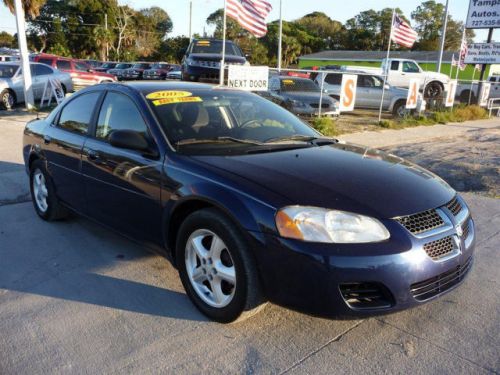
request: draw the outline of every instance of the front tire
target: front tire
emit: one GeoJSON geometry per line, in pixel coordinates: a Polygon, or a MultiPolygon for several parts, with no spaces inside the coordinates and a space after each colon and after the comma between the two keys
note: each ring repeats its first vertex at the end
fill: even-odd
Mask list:
{"type": "Polygon", "coordinates": [[[394,104],[392,112],[393,116],[397,118],[402,118],[408,114],[410,113],[410,111],[406,109],[406,101],[404,100],[399,100],[394,104]]]}
{"type": "Polygon", "coordinates": [[[225,216],[215,209],[203,209],[192,214],[183,222],[180,228],[176,245],[176,260],[181,280],[188,296],[200,311],[214,321],[225,323],[244,320],[261,310],[262,304],[259,281],[256,266],[249,248],[239,229],[225,216]]]}
{"type": "Polygon", "coordinates": [[[430,82],[425,88],[424,93],[424,97],[427,98],[432,99],[436,99],[442,97],[444,89],[443,85],[439,82],[430,82]]]}
{"type": "Polygon", "coordinates": [[[13,92],[7,89],[4,89],[0,94],[0,103],[3,109],[8,110],[12,110],[16,104],[16,100],[15,96],[13,92]]]}
{"type": "Polygon", "coordinates": [[[60,203],[56,195],[54,186],[50,176],[47,171],[44,163],[40,159],[33,162],[30,171],[30,188],[32,200],[35,210],[39,217],[47,221],[53,221],[63,219],[68,216],[68,211],[60,203]]]}

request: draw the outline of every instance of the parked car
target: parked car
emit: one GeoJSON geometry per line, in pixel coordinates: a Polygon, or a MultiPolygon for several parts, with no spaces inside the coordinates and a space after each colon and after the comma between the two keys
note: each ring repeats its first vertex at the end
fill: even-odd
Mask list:
{"type": "Polygon", "coordinates": [[[152,64],[147,62],[137,62],[133,64],[133,66],[123,71],[122,78],[124,80],[139,80],[143,79],[143,74],[145,70],[150,69],[152,64]]]}
{"type": "Polygon", "coordinates": [[[181,66],[179,65],[172,65],[172,66],[171,70],[167,73],[167,79],[180,80],[182,79],[182,75],[181,66]]]}
{"type": "MultiPolygon", "coordinates": [[[[479,86],[479,82],[465,82],[463,83],[459,83],[457,87],[456,95],[462,103],[468,103],[470,98],[471,103],[476,103],[479,86]]],[[[491,84],[490,88],[489,99],[496,99],[500,98],[500,74],[493,74],[488,77],[487,81],[491,84]]]]}
{"type": "Polygon", "coordinates": [[[394,155],[324,137],[288,111],[254,94],[206,85],[176,82],[137,82],[126,85],[116,84],[98,85],[84,89],[68,98],[45,119],[29,121],[24,132],[23,153],[35,211],[41,219],[48,221],[65,218],[69,210],[80,213],[164,254],[176,265],[186,292],[197,308],[212,319],[221,322],[240,320],[256,312],[267,301],[325,317],[377,315],[418,306],[446,293],[461,284],[472,266],[475,241],[475,227],[466,203],[448,184],[432,173],[394,155]]]}
{"type": "MultiPolygon", "coordinates": [[[[3,109],[12,109],[16,104],[25,102],[24,91],[24,83],[22,73],[22,64],[18,61],[13,61],[9,62],[0,62],[0,104],[3,109]]],[[[61,84],[64,94],[68,92],[73,92],[73,84],[70,75],[59,71],[43,64],[35,63],[30,63],[30,67],[32,78],[32,89],[35,100],[40,100],[46,85],[49,78],[57,79],[61,84]]]]}
{"type": "Polygon", "coordinates": [[[172,65],[167,63],[159,62],[160,63],[155,63],[151,65],[150,69],[148,69],[144,70],[143,75],[143,79],[148,80],[162,80],[166,79],[167,74],[171,69],[172,65]]]}
{"type": "MultiPolygon", "coordinates": [[[[186,51],[181,64],[182,74],[182,80],[187,81],[195,81],[218,82],[220,71],[220,62],[222,58],[222,40],[212,39],[194,39],[190,44],[186,51]]],[[[226,41],[225,50],[225,63],[229,65],[233,64],[238,65],[249,65],[246,58],[239,46],[230,41],[226,41]]]]}
{"type": "MultiPolygon", "coordinates": [[[[340,100],[342,78],[343,74],[357,75],[357,84],[355,104],[355,108],[374,109],[379,109],[382,98],[383,78],[375,75],[372,75],[357,71],[351,71],[344,70],[336,72],[320,71],[315,75],[314,80],[320,88],[323,80],[323,89],[333,98],[340,100]]],[[[397,117],[401,117],[409,112],[405,107],[408,94],[408,90],[392,86],[386,82],[386,88],[384,94],[383,110],[391,112],[397,117]]],[[[418,106],[424,108],[425,104],[422,94],[418,94],[418,106]]]]}
{"type": "Polygon", "coordinates": [[[80,88],[100,83],[111,82],[116,81],[116,78],[112,75],[105,73],[95,71],[88,65],[86,63],[79,60],[46,54],[38,54],[33,57],[33,61],[45,64],[61,71],[69,73],[73,81],[74,88],[80,88]]]}
{"type": "Polygon", "coordinates": [[[109,72],[107,71],[114,68],[120,63],[116,62],[104,62],[103,64],[97,67],[94,67],[94,71],[99,72],[109,72]]]}
{"type": "Polygon", "coordinates": [[[7,55],[0,55],[0,62],[18,61],[20,60],[19,56],[7,55]]]}
{"type": "Polygon", "coordinates": [[[133,65],[133,63],[118,63],[115,67],[107,71],[107,73],[112,75],[116,77],[118,80],[122,80],[123,74],[125,70],[131,68],[133,65]]]}
{"type": "Polygon", "coordinates": [[[272,75],[269,80],[269,91],[258,93],[262,96],[287,109],[296,115],[309,116],[319,115],[320,99],[321,101],[321,114],[327,116],[337,116],[340,114],[339,109],[339,104],[337,100],[333,99],[326,94],[322,95],[320,89],[312,80],[305,78],[290,76],[284,76],[272,75]]]}

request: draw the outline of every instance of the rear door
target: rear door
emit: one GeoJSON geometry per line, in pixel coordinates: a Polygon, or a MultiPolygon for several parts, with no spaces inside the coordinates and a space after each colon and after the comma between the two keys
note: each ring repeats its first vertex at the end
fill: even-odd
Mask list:
{"type": "Polygon", "coordinates": [[[108,143],[109,135],[116,130],[131,130],[142,134],[150,143],[152,151],[157,149],[147,125],[133,99],[122,93],[109,90],[101,106],[93,136],[85,144],[82,169],[85,181],[86,195],[89,215],[101,222],[142,241],[156,243],[161,237],[161,215],[160,188],[162,172],[162,159],[158,156],[153,156],[154,152],[147,155],[140,152],[115,147],[108,143]]]}
{"type": "Polygon", "coordinates": [[[35,100],[41,99],[44,90],[49,78],[50,78],[54,71],[49,67],[42,64],[30,64],[33,78],[33,91],[35,100]]]}
{"type": "Polygon", "coordinates": [[[48,164],[48,168],[53,179],[58,197],[64,202],[79,211],[85,213],[85,206],[83,182],[81,175],[82,150],[88,135],[89,126],[94,120],[94,113],[102,91],[95,91],[80,95],[66,103],[47,131],[44,137],[44,150],[48,164]]]}
{"type": "MultiPolygon", "coordinates": [[[[360,99],[361,101],[362,99],[363,107],[370,108],[379,108],[382,95],[383,81],[376,76],[368,75],[363,76],[359,75],[358,78],[358,88],[356,100],[356,106],[361,107],[360,99]],[[364,94],[360,96],[360,88],[364,94]],[[361,82],[362,87],[359,87],[361,82]]],[[[385,92],[384,103],[389,102],[389,92],[385,92]]]]}

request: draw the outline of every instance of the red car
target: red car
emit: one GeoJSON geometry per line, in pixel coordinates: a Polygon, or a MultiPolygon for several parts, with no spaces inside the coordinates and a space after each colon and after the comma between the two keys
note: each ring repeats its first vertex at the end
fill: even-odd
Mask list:
{"type": "Polygon", "coordinates": [[[80,88],[104,82],[115,82],[116,80],[115,76],[105,73],[94,71],[90,65],[80,60],[47,54],[39,54],[34,57],[33,61],[45,64],[64,72],[69,73],[72,78],[75,88],[80,88]]]}

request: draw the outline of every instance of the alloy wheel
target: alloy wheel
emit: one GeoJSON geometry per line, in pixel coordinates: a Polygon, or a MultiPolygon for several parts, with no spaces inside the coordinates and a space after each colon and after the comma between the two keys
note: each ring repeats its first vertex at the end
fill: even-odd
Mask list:
{"type": "Polygon", "coordinates": [[[233,299],[236,287],[236,270],[229,250],[221,238],[211,231],[204,229],[198,229],[191,234],[186,244],[185,255],[185,261],[187,274],[190,282],[197,295],[206,303],[212,307],[221,308],[227,306],[233,299]]]}
{"type": "Polygon", "coordinates": [[[41,212],[45,213],[48,208],[48,204],[47,200],[48,196],[48,192],[45,178],[42,172],[38,168],[33,175],[33,193],[37,207],[41,212]]]}
{"type": "Polygon", "coordinates": [[[14,106],[14,99],[13,95],[9,92],[3,93],[2,100],[5,109],[12,109],[14,106]]]}

